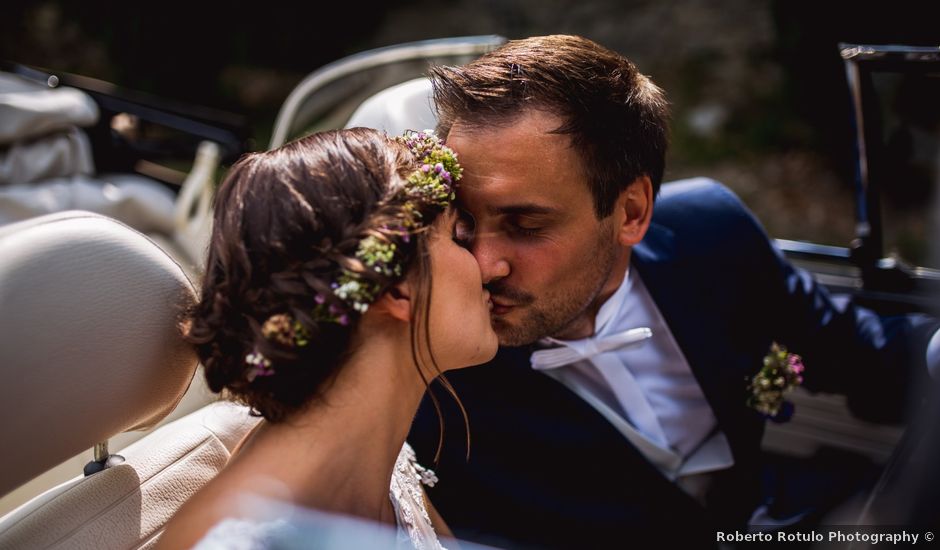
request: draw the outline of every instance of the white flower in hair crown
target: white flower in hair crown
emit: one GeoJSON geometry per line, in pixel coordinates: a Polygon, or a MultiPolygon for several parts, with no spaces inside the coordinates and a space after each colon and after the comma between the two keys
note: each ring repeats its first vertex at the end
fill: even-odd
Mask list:
{"type": "MultiPolygon", "coordinates": [[[[385,277],[399,277],[403,275],[402,258],[398,242],[409,243],[411,234],[425,226],[422,211],[447,208],[455,198],[455,188],[462,175],[462,169],[457,160],[457,155],[431,130],[409,131],[393,139],[409,148],[419,167],[409,175],[402,186],[393,190],[386,201],[400,203],[402,215],[396,227],[384,225],[360,240],[355,256],[367,268],[385,277]]],[[[348,325],[351,314],[363,314],[381,293],[382,284],[374,280],[365,278],[355,271],[343,268],[330,286],[333,294],[347,307],[338,306],[322,295],[317,295],[312,317],[315,321],[348,325]]],[[[309,344],[310,334],[304,325],[287,313],[279,313],[269,317],[262,326],[262,334],[265,339],[287,347],[305,347],[309,344]]],[[[272,362],[256,348],[245,359],[249,380],[274,374],[272,362]]]]}

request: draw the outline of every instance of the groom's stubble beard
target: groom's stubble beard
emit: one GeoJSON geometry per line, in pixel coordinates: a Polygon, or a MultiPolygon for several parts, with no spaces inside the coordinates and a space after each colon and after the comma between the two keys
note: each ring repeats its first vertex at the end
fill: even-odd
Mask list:
{"type": "Polygon", "coordinates": [[[611,274],[617,259],[618,251],[612,241],[610,225],[605,221],[600,223],[592,247],[585,247],[587,253],[574,260],[585,268],[578,278],[571,278],[540,296],[510,286],[499,280],[486,285],[494,297],[503,297],[518,305],[513,312],[522,317],[511,322],[499,316],[492,316],[492,325],[498,336],[500,346],[515,347],[531,344],[547,336],[563,337],[568,329],[590,311],[596,311],[595,302],[611,274]]]}

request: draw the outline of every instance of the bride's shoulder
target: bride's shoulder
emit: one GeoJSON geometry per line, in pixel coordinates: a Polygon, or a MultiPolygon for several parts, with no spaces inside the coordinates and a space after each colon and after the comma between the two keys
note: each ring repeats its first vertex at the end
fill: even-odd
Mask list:
{"type": "Polygon", "coordinates": [[[257,548],[258,544],[231,545],[217,544],[219,533],[223,536],[230,536],[242,531],[248,542],[254,539],[247,536],[254,526],[258,537],[269,531],[269,527],[258,521],[251,519],[253,497],[263,498],[265,493],[259,492],[262,488],[271,486],[266,479],[239,475],[237,471],[228,466],[185,502],[167,524],[158,542],[157,550],[176,548],[189,548],[193,547],[206,548],[257,548]],[[203,541],[211,541],[208,546],[203,545],[203,541]]]}
{"type": "Polygon", "coordinates": [[[233,518],[227,518],[218,523],[208,531],[204,537],[194,546],[192,550],[216,550],[268,548],[273,546],[274,542],[284,536],[284,532],[291,527],[285,519],[264,520],[233,518]]]}

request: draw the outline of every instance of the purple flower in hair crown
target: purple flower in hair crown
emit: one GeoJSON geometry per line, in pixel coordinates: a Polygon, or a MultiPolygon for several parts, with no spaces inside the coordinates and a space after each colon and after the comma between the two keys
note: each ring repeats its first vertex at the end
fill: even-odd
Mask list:
{"type": "Polygon", "coordinates": [[[462,169],[458,162],[456,152],[443,144],[443,141],[430,130],[419,132],[409,130],[395,139],[408,147],[421,167],[410,175],[407,181],[406,190],[409,196],[417,200],[434,204],[445,209],[455,198],[455,184],[462,176],[462,169]]]}
{"type": "Polygon", "coordinates": [[[791,402],[785,400],[784,395],[803,383],[804,366],[800,356],[789,352],[786,348],[774,342],[764,359],[762,368],[749,382],[747,404],[771,420],[777,422],[786,422],[791,418],[795,408],[791,402]]]}

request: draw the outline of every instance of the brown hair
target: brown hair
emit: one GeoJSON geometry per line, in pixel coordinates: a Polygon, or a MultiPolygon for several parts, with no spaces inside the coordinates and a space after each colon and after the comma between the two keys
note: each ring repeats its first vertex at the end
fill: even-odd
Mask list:
{"type": "Polygon", "coordinates": [[[471,130],[484,130],[487,126],[508,126],[529,109],[546,110],[560,116],[564,122],[555,132],[570,135],[581,160],[593,195],[595,212],[599,219],[608,216],[619,193],[640,176],[649,175],[656,195],[662,179],[668,138],[668,105],[663,92],[647,77],[639,73],[634,64],[622,56],[582,37],[565,35],[551,35],[512,41],[464,66],[456,67],[433,67],[431,71],[435,102],[439,115],[438,133],[446,137],[456,120],[471,130]]]}
{"type": "Polygon", "coordinates": [[[379,283],[383,291],[406,275],[416,277],[418,298],[411,305],[419,326],[412,324],[412,352],[425,385],[429,384],[419,365],[430,363],[440,373],[433,356],[418,358],[418,335],[422,332],[430,350],[428,319],[431,277],[427,230],[441,211],[439,207],[419,204],[423,230],[395,242],[403,276],[387,276],[367,268],[355,255],[359,243],[365,236],[389,237],[376,228],[395,225],[409,206],[388,191],[418,166],[406,147],[375,130],[359,128],[311,135],[274,150],[247,155],[233,166],[215,197],[214,222],[200,298],[187,317],[186,338],[196,346],[210,389],[216,392],[225,390],[232,399],[247,405],[269,421],[280,421],[312,400],[348,358],[351,338],[359,317],[333,294],[331,285],[343,269],[379,283]],[[302,324],[309,335],[307,346],[288,346],[263,337],[261,327],[269,316],[286,313],[302,324]],[[350,311],[351,322],[346,325],[311,318],[318,298],[350,311]],[[273,362],[275,375],[249,379],[245,357],[256,349],[273,362]]]}

